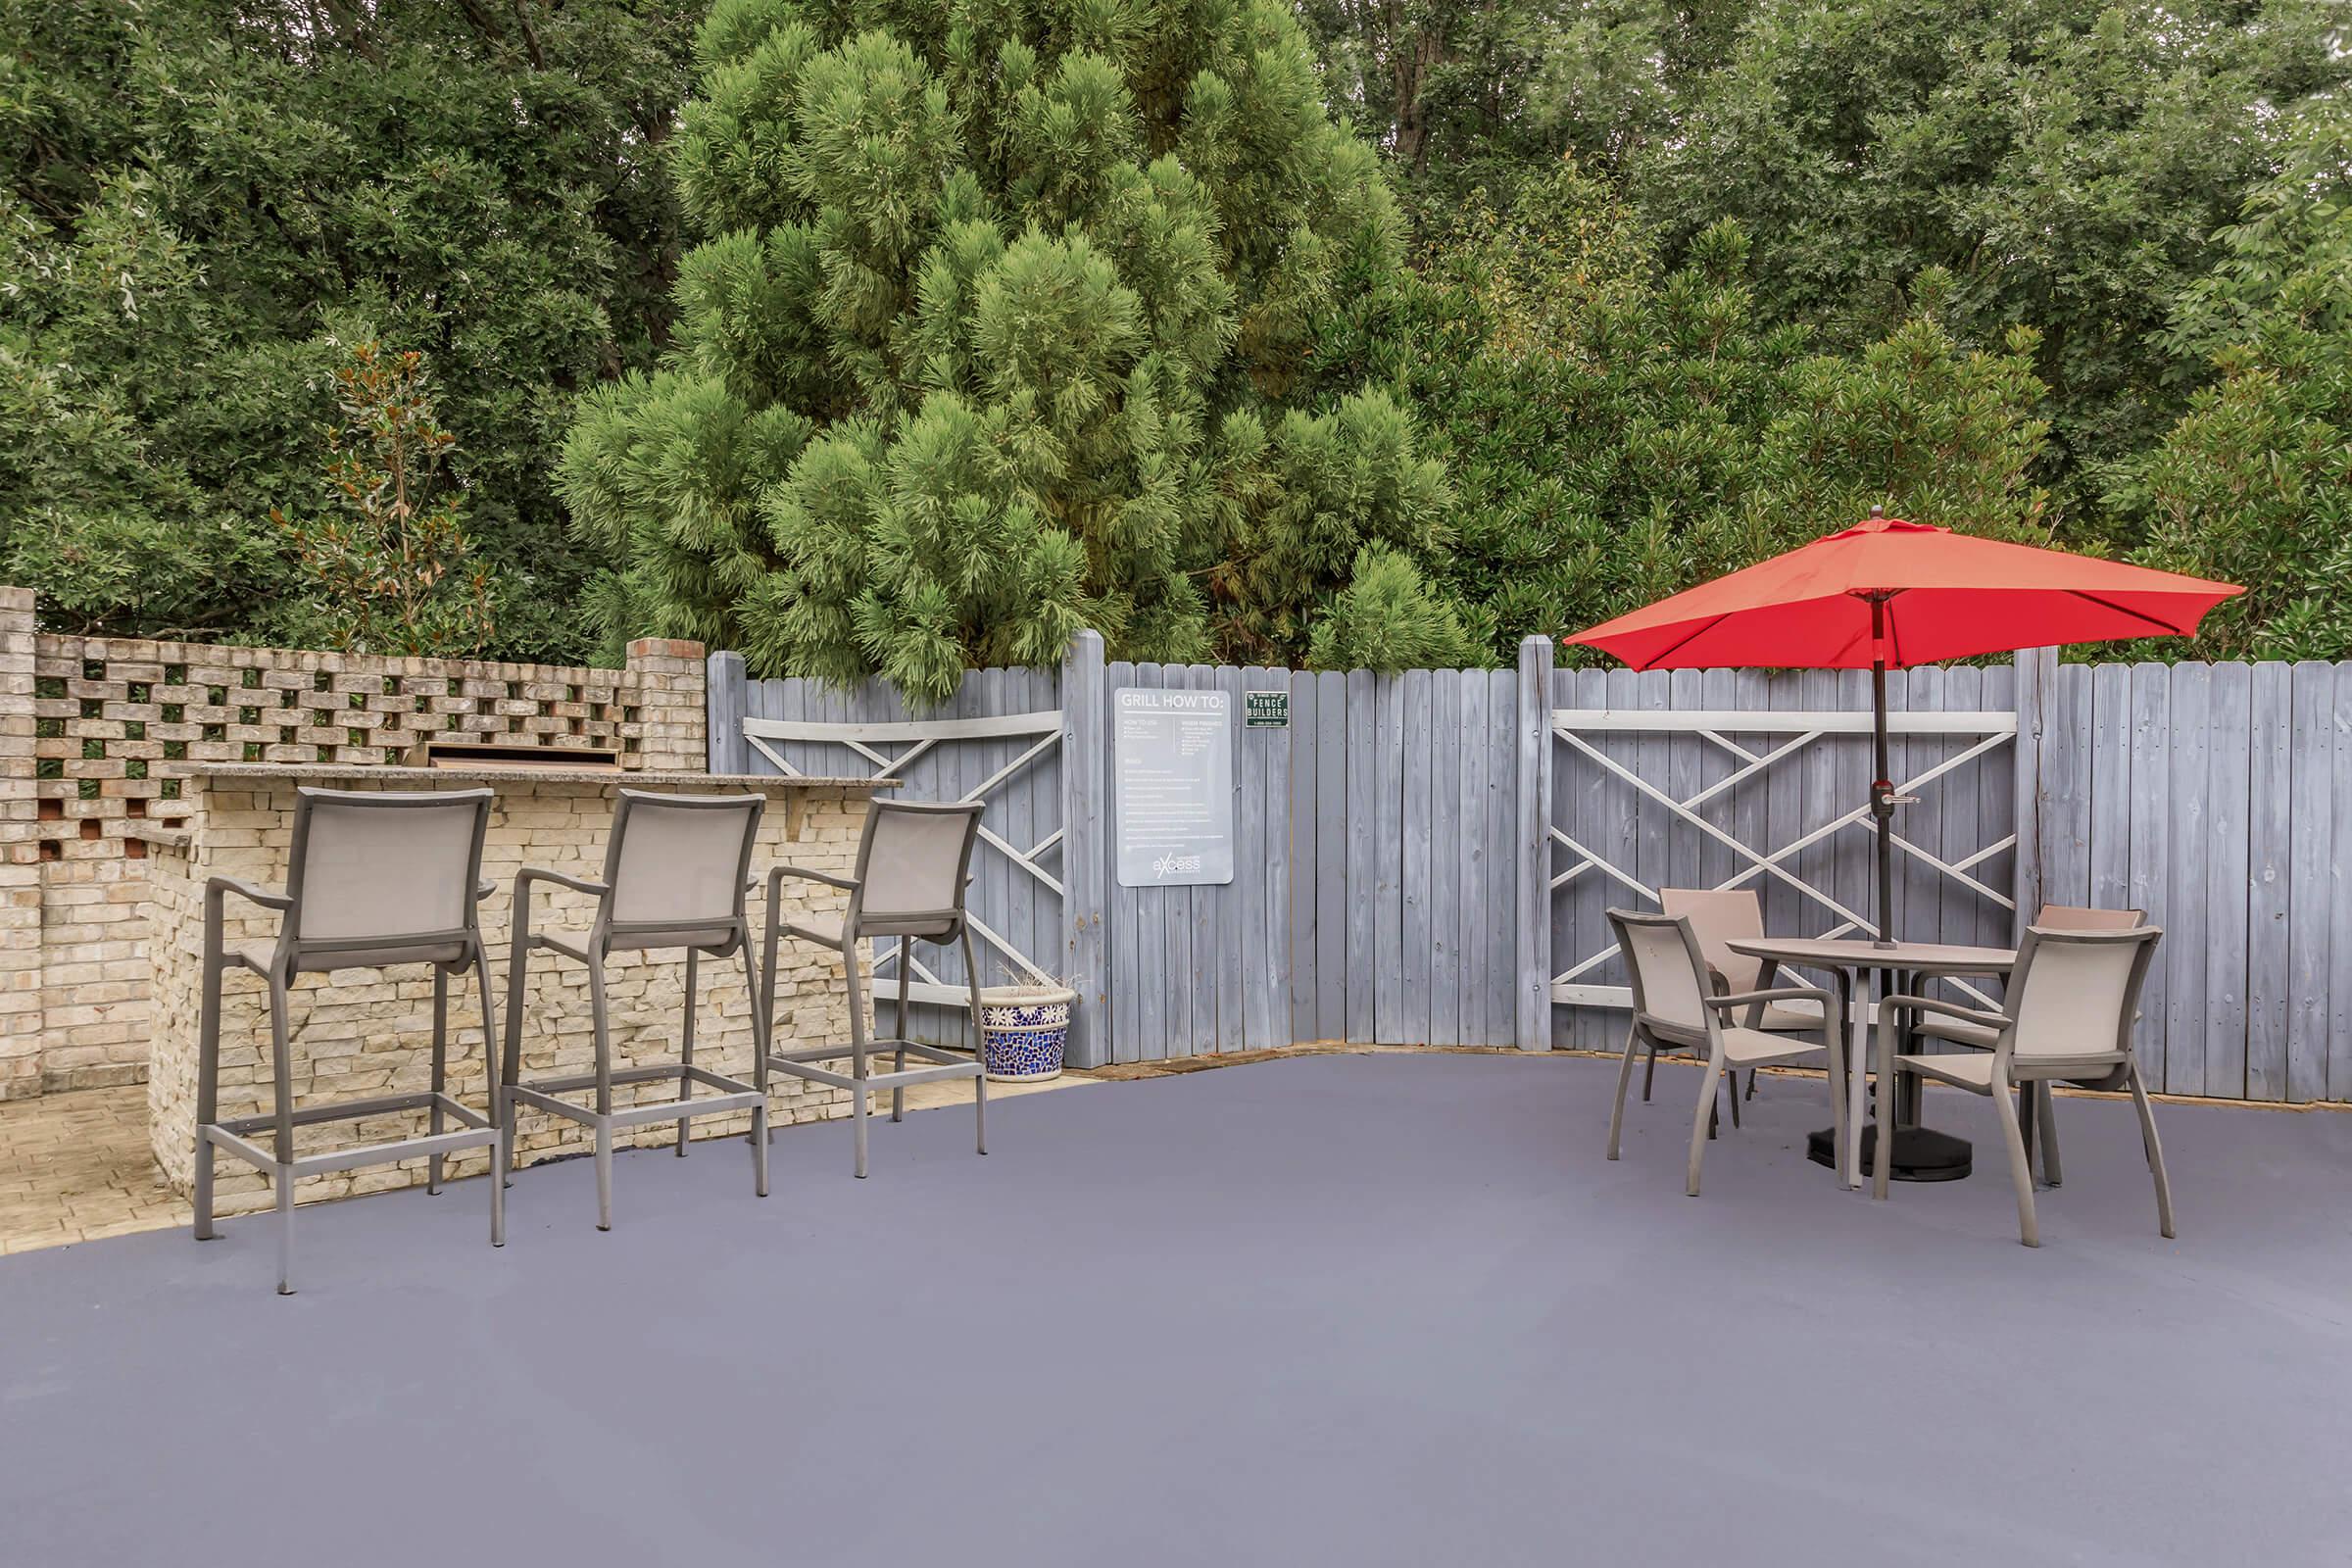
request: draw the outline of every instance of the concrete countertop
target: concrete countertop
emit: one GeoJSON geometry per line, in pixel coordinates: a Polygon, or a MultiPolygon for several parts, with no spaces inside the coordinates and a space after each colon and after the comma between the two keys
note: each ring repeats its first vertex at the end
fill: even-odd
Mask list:
{"type": "Polygon", "coordinates": [[[681,770],[610,770],[555,765],[457,765],[433,768],[376,764],[213,762],[191,760],[159,764],[156,776],[262,782],[319,783],[360,780],[416,787],[454,783],[556,783],[600,789],[605,787],[730,789],[872,793],[897,787],[900,781],[891,777],[870,778],[719,774],[681,770]]]}

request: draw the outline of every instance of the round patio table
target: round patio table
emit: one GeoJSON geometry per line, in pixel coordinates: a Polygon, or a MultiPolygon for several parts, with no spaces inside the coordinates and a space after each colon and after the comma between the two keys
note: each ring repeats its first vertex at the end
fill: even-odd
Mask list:
{"type": "MultiPolygon", "coordinates": [[[[1826,1130],[1813,1135],[1814,1150],[1831,1152],[1825,1162],[1842,1170],[1848,1187],[1862,1186],[1861,1131],[1865,1112],[1864,1088],[1869,1038],[1855,1046],[1857,1011],[1854,1002],[1857,977],[1870,969],[1921,978],[1967,975],[2007,976],[2017,960],[2014,950],[1924,943],[1898,943],[1883,946],[1867,939],[1734,938],[1725,944],[1734,952],[1765,960],[1756,988],[1770,989],[1776,966],[1830,970],[1835,975],[1848,1080],[1848,1149],[1836,1152],[1834,1136],[1826,1130]]],[[[1972,1150],[1967,1140],[1916,1125],[1894,1127],[1893,1173],[1900,1180],[1950,1180],[1967,1175],[1972,1150]]],[[[1891,1083],[1879,1096],[1883,1115],[1889,1126],[1901,1120],[1891,1083]]]]}

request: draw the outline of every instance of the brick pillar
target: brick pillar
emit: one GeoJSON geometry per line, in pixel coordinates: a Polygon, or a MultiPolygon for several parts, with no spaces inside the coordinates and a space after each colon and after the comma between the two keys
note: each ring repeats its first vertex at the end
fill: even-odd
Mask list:
{"type": "Polygon", "coordinates": [[[698,641],[649,638],[632,642],[627,647],[625,667],[638,714],[638,757],[645,769],[708,770],[708,717],[706,704],[706,648],[698,641]]]}
{"type": "Polygon", "coordinates": [[[43,1028],[42,890],[37,839],[34,745],[34,595],[27,588],[0,587],[0,1101],[35,1096],[40,1092],[43,1028]]]}

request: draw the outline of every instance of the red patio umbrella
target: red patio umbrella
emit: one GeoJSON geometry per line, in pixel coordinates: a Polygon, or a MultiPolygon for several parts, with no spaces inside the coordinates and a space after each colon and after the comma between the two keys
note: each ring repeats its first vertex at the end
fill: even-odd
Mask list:
{"type": "Polygon", "coordinates": [[[2023,648],[2194,632],[2202,615],[2240,587],[2117,563],[1959,534],[1941,527],[1884,517],[1876,508],[1864,522],[1578,633],[1567,641],[1604,650],[1638,669],[1731,666],[1873,669],[1875,772],[1870,807],[1878,825],[1878,940],[1890,942],[1893,790],[1889,773],[1885,671],[1909,665],[2023,648]]]}

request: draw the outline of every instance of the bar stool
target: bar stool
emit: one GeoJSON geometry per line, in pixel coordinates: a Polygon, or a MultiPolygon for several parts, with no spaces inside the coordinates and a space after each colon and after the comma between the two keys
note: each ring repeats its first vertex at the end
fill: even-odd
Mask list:
{"type": "Polygon", "coordinates": [[[492,890],[479,874],[492,791],[357,792],[303,788],[297,792],[286,889],[278,894],[225,875],[207,879],[195,1141],[194,1236],[213,1240],[214,1151],[223,1150],[270,1175],[276,1200],[280,1295],[294,1295],[291,1279],[293,1187],[300,1177],[427,1156],[429,1193],[439,1192],[446,1154],[479,1147],[492,1150],[491,1245],[504,1245],[504,1144],[497,1119],[498,1070],[491,1043],[498,1033],[477,903],[492,890]],[[298,973],[385,968],[429,964],[435,980],[430,1090],[318,1103],[294,1108],[287,992],[298,973]],[[268,982],[273,1088],[273,1112],[222,1121],[218,1114],[222,975],[231,966],[253,970],[268,982]],[[446,1093],[449,977],[468,969],[474,972],[481,999],[485,1064],[494,1115],[486,1119],[446,1093]],[[427,1135],[295,1157],[294,1128],[419,1109],[430,1112],[427,1135]],[[224,900],[231,894],[281,915],[276,940],[229,947],[223,940],[224,900]],[[267,1151],[250,1139],[264,1131],[271,1136],[267,1151]]]}
{"type": "Polygon", "coordinates": [[[502,1102],[497,1114],[512,1149],[522,1102],[593,1129],[600,1231],[612,1229],[612,1136],[617,1129],[675,1119],[677,1155],[685,1155],[691,1118],[744,1109],[752,1111],[756,1193],[764,1199],[768,1190],[765,1077],[766,1018],[758,1004],[753,1009],[757,1083],[748,1084],[696,1065],[693,1058],[699,957],[741,956],[754,1003],[761,996],[745,906],[750,862],[764,802],[757,795],[679,796],[621,789],[608,839],[604,880],[592,881],[537,867],[524,868],[515,879],[502,1102]],[[612,952],[685,949],[685,1004],[678,1062],[612,1069],[605,961],[612,952]],[[519,1079],[523,996],[529,954],[546,950],[585,966],[589,983],[595,1053],[595,1070],[523,1082],[519,1079]],[[530,888],[543,880],[598,899],[594,920],[584,934],[530,931],[530,888]],[[676,1098],[614,1109],[613,1086],[675,1080],[676,1098]],[[593,1088],[593,1109],[560,1097],[593,1088]],[[697,1087],[715,1092],[696,1099],[697,1087]]]}
{"type": "Polygon", "coordinates": [[[970,1060],[938,1047],[906,1039],[911,960],[903,944],[915,938],[942,946],[959,944],[964,957],[973,1029],[981,1026],[980,983],[964,906],[969,864],[985,804],[876,802],[867,812],[852,879],[781,863],[767,877],[769,913],[765,952],[766,979],[758,1013],[771,1024],[780,937],[789,934],[841,956],[849,1000],[850,1042],[767,1054],[767,1068],[852,1092],[856,1177],[867,1176],[868,1093],[885,1088],[892,1090],[892,1122],[903,1119],[905,1088],[924,1082],[969,1077],[974,1080],[977,1152],[986,1154],[986,1074],[976,1049],[970,1060]],[[895,1038],[870,1042],[858,960],[858,946],[865,938],[893,935],[901,939],[895,1038]],[[780,886],[788,876],[848,891],[848,906],[839,926],[783,918],[780,886]],[[894,1071],[876,1074],[869,1069],[869,1053],[881,1047],[895,1051],[894,1071]],[[847,1054],[852,1062],[848,1075],[815,1064],[847,1054]],[[906,1068],[909,1054],[928,1065],[906,1068]]]}

